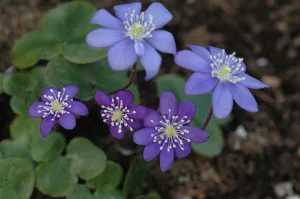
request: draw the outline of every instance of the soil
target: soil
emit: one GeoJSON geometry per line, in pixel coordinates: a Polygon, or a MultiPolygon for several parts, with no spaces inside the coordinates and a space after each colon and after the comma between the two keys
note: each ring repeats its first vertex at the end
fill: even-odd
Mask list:
{"type": "MultiPolygon", "coordinates": [[[[152,171],[153,177],[153,185],[150,189],[161,193],[164,199],[172,199],[183,198],[187,199],[218,198],[268,199],[287,198],[286,195],[300,194],[300,69],[299,47],[300,43],[300,0],[163,0],[164,5],[174,14],[174,20],[164,28],[174,34],[179,49],[184,49],[185,45],[191,43],[205,46],[212,45],[225,48],[229,52],[237,52],[238,57],[244,57],[248,73],[260,79],[269,84],[270,88],[253,92],[259,103],[259,113],[248,113],[234,106],[233,117],[227,124],[223,126],[226,143],[221,154],[214,158],[206,158],[199,155],[193,154],[188,158],[176,161],[172,168],[168,172],[162,173],[157,168],[152,171]],[[279,191],[284,191],[282,183],[289,183],[293,189],[281,195],[279,191]],[[239,134],[244,127],[247,137],[242,139],[239,134]]],[[[38,21],[47,10],[63,2],[62,0],[0,0],[0,72],[4,71],[11,66],[10,50],[14,41],[25,33],[38,28],[38,21]]],[[[69,139],[75,136],[86,136],[102,147],[107,153],[109,158],[121,163],[126,170],[130,157],[124,154],[138,153],[131,141],[130,134],[122,143],[90,132],[106,132],[106,126],[98,122],[100,117],[96,111],[87,118],[79,120],[78,128],[74,131],[65,134],[69,139]],[[120,152],[116,153],[116,148],[123,149],[123,156],[120,152]]],[[[8,127],[14,115],[9,108],[9,97],[3,94],[0,97],[0,139],[7,137],[8,127]]],[[[141,94],[143,104],[152,107],[156,107],[158,102],[156,95],[155,85],[152,81],[144,83],[141,73],[137,81],[141,94]]],[[[164,55],[163,65],[161,73],[177,73],[183,75],[190,73],[174,65],[172,56],[164,55]]],[[[126,2],[114,0],[91,0],[99,8],[103,7],[110,9],[114,4],[126,2]]],[[[38,199],[47,199],[38,192],[31,198],[38,199]]],[[[145,5],[152,2],[148,0],[144,0],[145,5]]]]}

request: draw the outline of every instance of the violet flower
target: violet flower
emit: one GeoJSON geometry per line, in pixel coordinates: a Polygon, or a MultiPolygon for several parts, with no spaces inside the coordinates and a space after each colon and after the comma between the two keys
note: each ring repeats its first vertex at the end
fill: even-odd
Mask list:
{"type": "Polygon", "coordinates": [[[31,105],[29,109],[28,113],[30,117],[39,117],[43,118],[40,128],[41,134],[43,137],[47,137],[51,131],[54,125],[58,122],[64,128],[69,130],[73,129],[76,125],[76,120],[74,115],[79,115],[84,116],[88,115],[88,110],[85,104],[81,103],[83,102],[73,100],[73,99],[78,91],[78,86],[70,85],[63,88],[62,91],[59,91],[55,88],[47,88],[41,96],[41,102],[37,102],[31,105]]]}
{"type": "Polygon", "coordinates": [[[160,167],[163,172],[169,169],[173,162],[175,156],[178,158],[183,158],[189,155],[192,149],[191,142],[200,143],[207,141],[210,135],[205,131],[195,127],[189,126],[189,124],[195,116],[196,108],[193,102],[187,100],[178,105],[176,98],[172,92],[164,92],[160,98],[160,113],[153,110],[150,111],[144,120],[144,124],[145,128],[136,131],[134,135],[134,143],[141,145],[146,145],[144,152],[144,159],[147,161],[151,161],[160,153],[160,167]]]}
{"type": "Polygon", "coordinates": [[[137,62],[138,56],[146,72],[146,80],[151,79],[157,75],[161,64],[162,59],[157,50],[167,53],[174,54],[176,53],[176,47],[174,38],[172,34],[163,30],[155,30],[163,27],[165,25],[173,18],[172,14],[159,2],[152,3],[145,12],[141,12],[142,3],[137,2],[114,6],[115,17],[103,8],[96,12],[91,20],[91,24],[97,24],[103,26],[103,28],[99,28],[90,32],[86,38],[87,44],[95,48],[105,48],[109,47],[107,57],[112,70],[119,71],[127,69],[137,62]]]}
{"type": "Polygon", "coordinates": [[[189,95],[198,95],[213,92],[212,101],[214,115],[219,118],[226,118],[230,113],[233,106],[233,100],[242,108],[250,112],[258,112],[258,107],[257,102],[251,93],[248,88],[257,89],[268,87],[269,86],[245,73],[246,67],[242,58],[237,58],[234,53],[230,55],[227,55],[224,49],[220,49],[215,47],[209,47],[210,51],[206,50],[204,47],[193,45],[188,45],[193,51],[185,50],[181,51],[176,54],[175,59],[176,64],[185,68],[193,70],[194,72],[185,84],[185,93],[189,95]]]}
{"type": "Polygon", "coordinates": [[[112,136],[118,139],[123,139],[125,129],[132,131],[139,129],[142,125],[141,119],[142,119],[148,114],[148,109],[142,106],[136,105],[132,105],[134,97],[132,93],[126,90],[123,90],[116,93],[113,98],[112,98],[105,93],[101,91],[97,91],[95,95],[95,99],[97,104],[101,106],[101,116],[106,124],[110,126],[110,132],[112,136]]]}

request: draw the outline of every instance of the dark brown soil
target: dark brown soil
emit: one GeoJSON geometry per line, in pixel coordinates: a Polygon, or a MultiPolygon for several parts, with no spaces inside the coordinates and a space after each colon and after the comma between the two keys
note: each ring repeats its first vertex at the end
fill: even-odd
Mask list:
{"type": "MultiPolygon", "coordinates": [[[[158,170],[153,170],[154,189],[162,194],[164,199],[175,199],[183,197],[199,199],[206,198],[218,198],[271,199],[280,198],[276,193],[276,185],[285,182],[291,183],[294,193],[300,195],[300,77],[300,59],[299,55],[300,37],[300,0],[163,0],[164,5],[174,14],[174,19],[166,28],[174,34],[178,45],[178,49],[182,49],[189,43],[207,46],[212,45],[223,47],[229,52],[237,52],[237,56],[244,57],[249,73],[269,84],[271,88],[254,92],[259,104],[259,113],[248,113],[236,107],[233,113],[233,118],[224,128],[226,142],[222,154],[215,158],[209,159],[194,154],[186,159],[177,161],[169,172],[162,173],[158,170]],[[247,130],[247,138],[240,143],[240,147],[236,147],[238,139],[235,133],[240,124],[247,130]]],[[[61,0],[0,0],[0,71],[4,71],[11,66],[10,50],[14,41],[23,34],[38,27],[38,21],[46,11],[62,2],[61,0]]],[[[71,136],[82,135],[80,127],[86,127],[87,121],[89,126],[84,135],[93,140],[97,139],[97,143],[107,151],[110,159],[124,163],[123,167],[128,168],[128,157],[117,154],[109,147],[113,141],[99,137],[95,138],[95,134],[88,132],[95,129],[104,131],[105,127],[97,122],[99,118],[96,113],[90,116],[88,120],[83,119],[79,123],[79,129],[66,135],[71,136]]],[[[8,109],[9,96],[1,95],[0,100],[0,138],[8,136],[8,126],[13,116],[12,111],[8,109]]],[[[156,94],[154,82],[145,82],[138,80],[143,103],[154,108],[157,104],[157,99],[148,97],[150,92],[156,94]]],[[[184,75],[189,73],[175,66],[171,56],[164,56],[164,63],[162,73],[179,73],[184,75]]],[[[98,7],[110,8],[115,4],[127,1],[107,0],[91,0],[98,7]]],[[[135,148],[130,141],[124,141],[117,144],[131,150],[135,148]]],[[[39,194],[35,194],[34,199],[43,197],[39,194]]],[[[144,0],[145,6],[152,1],[144,0]]]]}

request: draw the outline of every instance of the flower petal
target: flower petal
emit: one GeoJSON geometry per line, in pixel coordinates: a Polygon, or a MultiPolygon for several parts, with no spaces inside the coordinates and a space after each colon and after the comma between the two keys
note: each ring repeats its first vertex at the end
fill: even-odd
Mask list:
{"type": "Polygon", "coordinates": [[[126,124],[125,128],[130,131],[135,131],[141,129],[143,125],[141,121],[137,120],[135,120],[129,121],[131,120],[127,121],[127,126],[126,124]]]}
{"type": "Polygon", "coordinates": [[[129,118],[138,119],[143,119],[147,116],[148,112],[148,108],[147,108],[143,106],[138,105],[134,105],[128,108],[130,111],[131,112],[136,112],[127,116],[131,117],[129,118]]]}
{"type": "Polygon", "coordinates": [[[137,55],[140,56],[144,55],[145,51],[144,45],[143,42],[136,40],[134,42],[134,48],[137,55]]]}
{"type": "Polygon", "coordinates": [[[202,129],[191,126],[184,126],[180,129],[184,130],[188,130],[190,132],[185,134],[184,133],[184,137],[188,139],[190,139],[191,142],[196,143],[201,143],[206,142],[209,138],[209,133],[206,131],[202,130],[202,129]]]}
{"type": "Polygon", "coordinates": [[[172,117],[173,116],[177,115],[177,109],[178,105],[177,104],[177,100],[175,96],[172,92],[165,92],[161,94],[160,99],[160,109],[161,115],[170,116],[172,117]]]}
{"type": "Polygon", "coordinates": [[[161,114],[158,112],[154,110],[150,109],[148,109],[149,111],[147,115],[144,119],[144,126],[147,127],[153,127],[157,126],[157,125],[161,119],[161,114]]]}
{"type": "Polygon", "coordinates": [[[244,87],[243,85],[237,84],[231,84],[230,87],[229,87],[234,100],[240,107],[250,112],[256,112],[258,111],[258,107],[257,103],[255,99],[251,93],[248,88],[244,87]]]}
{"type": "Polygon", "coordinates": [[[45,89],[42,94],[41,97],[42,101],[46,102],[50,102],[49,101],[47,97],[48,96],[53,96],[51,97],[57,96],[58,90],[56,88],[52,87],[45,89]]]}
{"type": "Polygon", "coordinates": [[[163,172],[169,169],[171,166],[174,160],[174,150],[173,148],[168,151],[167,149],[167,145],[165,145],[160,154],[160,167],[163,172]]]}
{"type": "Polygon", "coordinates": [[[176,52],[176,47],[175,40],[173,36],[170,32],[163,30],[157,30],[152,32],[152,36],[151,38],[147,38],[146,41],[150,43],[153,47],[162,52],[166,53],[175,54],[176,52]]]}
{"type": "MultiPolygon", "coordinates": [[[[212,55],[215,55],[222,52],[223,49],[217,48],[218,47],[209,46],[209,49],[212,55]]],[[[226,53],[225,54],[226,56],[226,53]]]]}
{"type": "Polygon", "coordinates": [[[193,71],[200,72],[211,72],[212,69],[211,68],[207,62],[198,55],[191,51],[187,50],[181,50],[183,51],[179,51],[175,56],[175,63],[180,66],[193,71]]]}
{"type": "Polygon", "coordinates": [[[104,48],[109,47],[124,39],[126,36],[124,33],[124,32],[118,30],[103,28],[98,28],[88,33],[86,37],[86,41],[88,45],[94,48],[104,48]]]}
{"type": "Polygon", "coordinates": [[[113,8],[117,17],[123,21],[126,21],[130,16],[133,12],[134,10],[136,15],[140,15],[141,9],[142,6],[140,2],[136,2],[134,3],[130,3],[119,5],[114,6],[113,8]],[[126,17],[126,14],[128,14],[128,17],[126,17]]]}
{"type": "Polygon", "coordinates": [[[151,135],[156,133],[156,130],[153,128],[144,128],[139,130],[134,133],[133,138],[134,142],[139,145],[147,145],[153,142],[153,137],[151,135]]]}
{"type": "Polygon", "coordinates": [[[62,89],[64,91],[61,91],[65,94],[63,95],[66,96],[68,95],[68,99],[71,99],[75,97],[79,89],[77,86],[73,85],[69,85],[67,86],[62,89]]]}
{"type": "Polygon", "coordinates": [[[201,46],[193,45],[186,45],[192,49],[192,51],[198,55],[208,63],[210,63],[213,61],[210,58],[211,54],[207,49],[201,46]]]}
{"type": "Polygon", "coordinates": [[[270,87],[268,85],[247,74],[245,73],[241,73],[237,76],[244,77],[245,77],[245,80],[243,80],[239,82],[238,83],[248,88],[257,89],[266,88],[270,87]]]}
{"type": "Polygon", "coordinates": [[[99,92],[98,90],[95,94],[95,100],[99,106],[110,106],[112,102],[111,96],[110,98],[106,93],[103,93],[105,92],[99,90],[99,92]]]}
{"type": "Polygon", "coordinates": [[[41,134],[43,137],[47,137],[51,131],[53,127],[57,121],[57,118],[54,118],[53,120],[53,115],[50,115],[48,116],[42,120],[40,128],[41,134]]]}
{"type": "Polygon", "coordinates": [[[197,73],[193,73],[187,81],[184,88],[186,94],[189,95],[193,95],[206,94],[211,92],[215,87],[219,81],[217,78],[213,78],[210,73],[203,73],[195,72],[197,73]]]}
{"type": "Polygon", "coordinates": [[[177,114],[179,118],[180,119],[184,118],[184,120],[186,121],[188,120],[192,121],[195,115],[196,111],[196,107],[194,103],[192,101],[188,100],[184,100],[178,107],[178,114],[177,114]],[[183,117],[187,117],[185,118],[183,117]]]}
{"type": "Polygon", "coordinates": [[[118,101],[121,100],[122,100],[124,106],[128,106],[131,105],[134,99],[134,97],[132,93],[130,91],[126,90],[120,90],[122,91],[118,91],[114,96],[115,103],[116,105],[120,102],[118,101]],[[117,99],[119,98],[119,100],[117,99]]]}
{"type": "Polygon", "coordinates": [[[110,13],[106,10],[104,9],[100,9],[95,13],[90,22],[92,24],[97,24],[107,28],[122,30],[124,30],[124,25],[119,19],[115,17],[110,13]]]}
{"type": "Polygon", "coordinates": [[[213,104],[213,108],[214,114],[217,118],[222,119],[227,117],[230,113],[232,109],[233,104],[233,100],[232,95],[229,89],[227,84],[225,83],[220,82],[216,87],[213,93],[212,100],[213,104]]]}
{"type": "Polygon", "coordinates": [[[153,143],[151,144],[146,146],[143,153],[144,158],[146,161],[150,161],[156,158],[157,156],[160,152],[160,148],[159,144],[155,143],[153,143]]]}
{"type": "Polygon", "coordinates": [[[108,56],[108,61],[111,68],[116,71],[121,71],[127,69],[132,66],[136,62],[137,58],[134,47],[134,41],[133,41],[129,38],[127,38],[115,44],[109,48],[107,56],[108,56]]]}
{"type": "Polygon", "coordinates": [[[140,59],[141,63],[145,69],[146,73],[146,75],[145,80],[149,80],[156,76],[158,74],[160,66],[161,66],[162,59],[158,52],[151,46],[147,43],[145,42],[144,44],[145,52],[143,56],[140,56],[140,59]]]}
{"type": "Polygon", "coordinates": [[[188,141],[183,141],[183,146],[180,147],[178,144],[178,142],[175,149],[173,150],[175,150],[175,154],[177,158],[184,158],[188,156],[191,152],[192,150],[191,143],[187,142],[188,141]]]}
{"type": "Polygon", "coordinates": [[[79,101],[73,100],[75,101],[72,101],[68,103],[71,107],[68,107],[67,110],[71,112],[71,113],[76,115],[87,116],[88,114],[88,110],[87,106],[83,103],[79,101]]]}
{"type": "Polygon", "coordinates": [[[149,16],[151,15],[153,18],[152,22],[155,26],[156,29],[158,29],[162,27],[168,23],[172,20],[173,16],[162,4],[158,2],[155,2],[151,4],[145,12],[145,21],[149,21],[149,16]]]}
{"type": "Polygon", "coordinates": [[[35,102],[35,103],[31,105],[28,111],[28,115],[31,117],[35,117],[38,118],[43,116],[44,114],[44,112],[43,111],[39,111],[43,109],[38,106],[43,106],[47,105],[43,102],[35,102]]]}
{"type": "Polygon", "coordinates": [[[110,128],[110,132],[113,137],[120,140],[124,138],[125,133],[124,132],[124,128],[121,128],[121,132],[119,134],[118,130],[119,132],[119,126],[111,126],[110,128]]]}
{"type": "Polygon", "coordinates": [[[64,128],[68,130],[69,130],[73,129],[76,125],[76,120],[73,114],[68,114],[66,113],[62,115],[59,118],[59,124],[64,128]]]}

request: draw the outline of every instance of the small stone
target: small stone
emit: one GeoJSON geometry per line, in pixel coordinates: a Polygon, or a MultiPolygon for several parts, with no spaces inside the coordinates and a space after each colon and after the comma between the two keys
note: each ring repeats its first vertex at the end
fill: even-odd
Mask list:
{"type": "Polygon", "coordinates": [[[294,193],[293,190],[292,182],[283,182],[279,183],[274,186],[274,190],[275,194],[279,197],[283,197],[287,195],[292,195],[294,193]]]}

